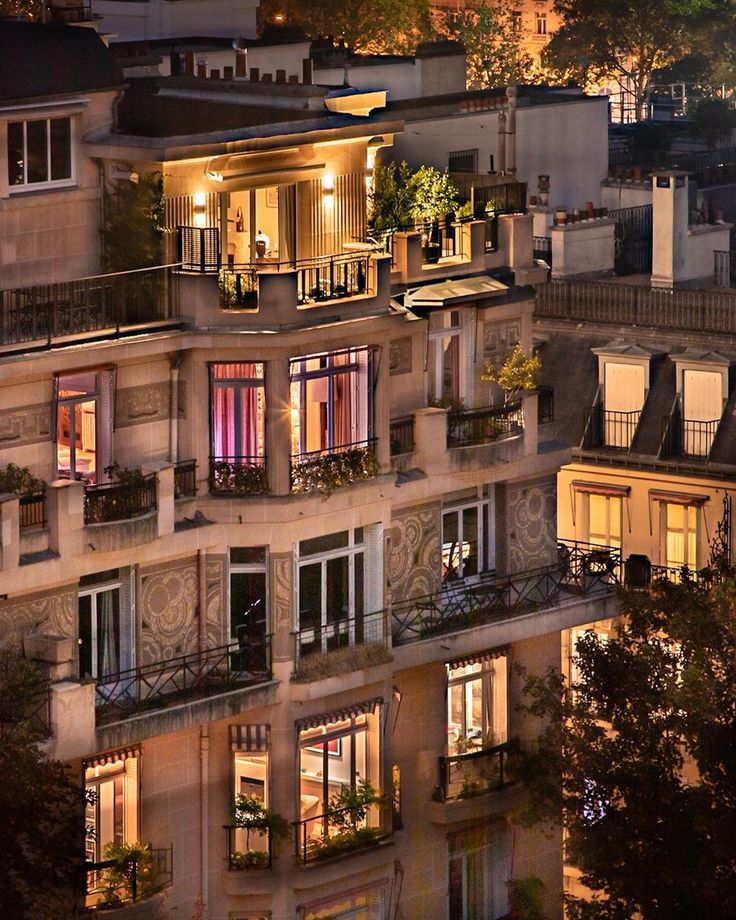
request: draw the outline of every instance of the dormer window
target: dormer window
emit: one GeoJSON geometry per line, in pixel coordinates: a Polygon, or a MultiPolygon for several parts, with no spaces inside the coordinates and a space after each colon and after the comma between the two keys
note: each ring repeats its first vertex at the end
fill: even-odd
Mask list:
{"type": "Polygon", "coordinates": [[[73,184],[72,137],[72,123],[69,117],[12,122],[7,125],[8,171],[8,182],[11,192],[30,186],[37,188],[48,186],[73,184]]]}
{"type": "Polygon", "coordinates": [[[722,393],[723,387],[723,375],[718,371],[684,369],[683,374],[682,413],[683,447],[684,453],[690,456],[703,457],[709,454],[722,413],[723,407],[722,393]]]}
{"type": "Polygon", "coordinates": [[[605,444],[612,447],[629,448],[638,424],[646,393],[647,375],[647,367],[641,364],[634,364],[606,361],[604,367],[604,386],[603,399],[605,444]]]}

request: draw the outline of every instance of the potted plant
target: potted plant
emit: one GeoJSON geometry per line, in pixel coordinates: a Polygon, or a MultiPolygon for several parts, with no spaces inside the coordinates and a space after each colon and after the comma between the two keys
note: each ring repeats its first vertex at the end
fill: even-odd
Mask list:
{"type": "Polygon", "coordinates": [[[504,391],[505,396],[504,405],[508,404],[516,401],[524,391],[535,390],[538,376],[541,369],[541,360],[536,356],[527,356],[518,343],[507,356],[502,364],[489,363],[480,379],[484,381],[497,383],[504,391]]]}
{"type": "Polygon", "coordinates": [[[438,262],[441,254],[439,232],[439,222],[455,212],[458,204],[458,192],[447,171],[442,172],[430,166],[421,166],[409,179],[409,188],[412,194],[411,215],[418,230],[422,235],[422,254],[425,262],[438,262]]]}
{"type": "Polygon", "coordinates": [[[103,871],[99,887],[102,896],[96,905],[101,908],[118,907],[129,901],[143,899],[153,893],[156,880],[156,868],[150,845],[137,842],[129,844],[109,842],[103,849],[104,860],[114,860],[114,864],[103,871]]]}
{"type": "Polygon", "coordinates": [[[266,807],[261,799],[251,794],[237,794],[234,799],[231,816],[231,827],[245,829],[245,851],[234,850],[230,859],[230,867],[237,870],[252,868],[267,868],[270,862],[270,849],[288,836],[289,829],[287,821],[278,813],[266,807]],[[251,848],[251,835],[254,831],[264,846],[263,838],[267,835],[265,842],[266,849],[251,848]]]}
{"type": "Polygon", "coordinates": [[[330,827],[335,831],[315,843],[317,858],[327,858],[346,850],[375,843],[382,834],[382,829],[378,826],[366,826],[370,806],[383,804],[387,799],[380,790],[375,789],[367,779],[360,779],[355,787],[343,788],[340,793],[332,796],[329,801],[330,827]]]}

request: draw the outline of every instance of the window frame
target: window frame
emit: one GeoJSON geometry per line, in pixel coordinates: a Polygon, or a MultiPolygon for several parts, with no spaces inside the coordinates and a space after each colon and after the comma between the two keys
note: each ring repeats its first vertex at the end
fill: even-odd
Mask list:
{"type": "Polygon", "coordinates": [[[17,120],[7,120],[6,125],[7,180],[9,195],[52,189],[75,187],[77,183],[75,155],[75,118],[71,115],[50,115],[34,118],[25,118],[17,120]],[[46,174],[50,177],[52,164],[51,153],[51,121],[66,120],[69,124],[69,154],[70,176],[62,179],[48,179],[38,182],[29,182],[27,178],[28,174],[28,153],[27,126],[32,123],[46,122],[46,174]],[[9,137],[10,128],[11,124],[21,124],[23,131],[23,175],[24,181],[20,183],[11,183],[10,176],[10,160],[9,137]]]}
{"type": "MultiPolygon", "coordinates": [[[[443,585],[461,582],[465,584],[470,584],[495,571],[495,548],[494,513],[495,503],[489,495],[443,507],[441,513],[441,534],[440,551],[441,579],[443,585]],[[450,566],[445,567],[445,517],[451,514],[457,514],[458,536],[464,536],[463,526],[464,512],[475,508],[477,512],[477,547],[478,571],[471,575],[463,575],[464,559],[461,551],[458,560],[458,574],[454,577],[450,576],[450,566]]],[[[458,541],[462,546],[466,542],[462,539],[458,541]]]]}
{"type": "Polygon", "coordinates": [[[209,443],[210,457],[214,460],[234,461],[245,460],[263,461],[266,457],[267,417],[266,394],[266,363],[262,361],[250,361],[240,359],[231,361],[216,361],[208,363],[209,377],[209,443]],[[235,440],[242,444],[243,432],[237,437],[241,421],[241,390],[246,389],[260,389],[261,393],[257,396],[258,412],[262,416],[255,420],[256,441],[261,441],[255,446],[258,452],[254,455],[234,454],[225,456],[215,453],[215,433],[216,403],[215,394],[218,389],[227,389],[232,387],[234,395],[235,440]],[[262,376],[236,378],[216,378],[216,367],[253,365],[262,369],[262,376]]]}
{"type": "Polygon", "coordinates": [[[598,493],[589,492],[584,494],[586,531],[584,540],[592,545],[602,547],[612,547],[623,551],[624,500],[624,495],[606,493],[602,492],[598,493]],[[606,500],[605,513],[607,533],[605,543],[598,543],[594,541],[591,529],[591,502],[593,498],[606,500]],[[612,499],[620,502],[619,515],[619,527],[618,546],[611,536],[612,510],[611,503],[612,499]]]}
{"type": "Polygon", "coordinates": [[[455,744],[461,747],[478,740],[474,747],[479,750],[484,748],[485,739],[490,735],[496,736],[494,744],[503,744],[508,740],[509,726],[509,697],[508,656],[504,655],[474,663],[473,667],[479,664],[480,669],[453,676],[449,664],[446,667],[447,673],[446,708],[448,756],[454,756],[450,749],[450,726],[456,723],[451,722],[452,702],[452,688],[462,687],[461,699],[462,721],[455,744]],[[479,738],[468,736],[468,692],[474,682],[480,682],[481,716],[481,734],[479,738]],[[506,703],[503,712],[504,726],[496,725],[497,694],[501,694],[506,703]],[[498,686],[501,673],[503,673],[503,687],[498,686]]]}
{"type": "Polygon", "coordinates": [[[427,400],[440,403],[447,400],[460,401],[464,398],[463,359],[464,330],[463,315],[461,308],[452,308],[430,314],[427,333],[427,400]],[[444,358],[445,350],[441,341],[446,338],[455,339],[451,347],[456,345],[457,363],[456,375],[457,381],[457,394],[443,395],[444,358]],[[432,317],[441,317],[442,326],[432,328],[432,317]],[[454,321],[453,314],[457,314],[457,322],[454,321]],[[446,318],[450,321],[447,326],[444,322],[446,318]]]}
{"type": "MultiPolygon", "coordinates": [[[[87,585],[81,586],[77,593],[77,612],[78,632],[81,619],[80,602],[83,597],[90,597],[90,656],[91,672],[89,676],[97,682],[104,682],[106,678],[125,670],[123,659],[125,645],[123,639],[123,618],[124,614],[122,602],[123,588],[123,577],[95,585],[87,585]],[[107,674],[98,674],[99,638],[98,633],[98,596],[113,591],[117,591],[118,625],[118,639],[117,658],[120,666],[117,671],[112,671],[107,674]]],[[[80,653],[79,672],[81,680],[87,676],[81,672],[82,666],[80,653]]],[[[82,641],[80,636],[79,642],[81,651],[82,641]]]]}
{"type": "Polygon", "coordinates": [[[70,433],[68,478],[72,481],[80,481],[92,484],[100,484],[110,479],[105,469],[113,463],[113,440],[115,409],[116,366],[100,366],[89,368],[80,368],[74,371],[59,372],[54,375],[54,388],[52,414],[53,436],[53,462],[56,479],[65,479],[67,470],[62,470],[59,465],[59,415],[61,407],[68,406],[70,410],[70,433]],[[72,442],[71,433],[77,431],[73,426],[75,419],[74,406],[94,401],[95,409],[95,461],[94,478],[80,473],[76,468],[76,437],[72,442]],[[64,397],[60,396],[62,382],[66,379],[78,377],[87,374],[95,374],[94,392],[78,396],[64,397]]]}
{"type": "Polygon", "coordinates": [[[698,572],[701,550],[700,543],[701,525],[700,518],[701,504],[694,502],[669,502],[665,500],[660,502],[660,517],[661,527],[660,554],[661,564],[670,569],[679,569],[686,567],[693,572],[698,572]],[[669,533],[679,533],[680,531],[671,531],[668,520],[668,510],[670,508],[682,508],[684,512],[684,526],[682,531],[685,561],[677,563],[671,563],[669,556],[669,533]],[[690,539],[694,540],[694,559],[690,559],[690,539]],[[689,524],[690,511],[693,511],[694,525],[691,531],[689,524]]]}

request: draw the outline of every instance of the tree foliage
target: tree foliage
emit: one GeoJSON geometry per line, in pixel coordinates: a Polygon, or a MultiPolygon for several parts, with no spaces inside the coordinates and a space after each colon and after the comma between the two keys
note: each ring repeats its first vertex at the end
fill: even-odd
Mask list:
{"type": "Polygon", "coordinates": [[[407,227],[414,223],[441,220],[456,210],[458,203],[458,192],[447,171],[442,172],[431,166],[420,166],[413,174],[406,161],[398,164],[392,163],[382,166],[378,165],[374,170],[373,187],[369,200],[369,224],[374,230],[379,231],[407,227]]]}
{"type": "Polygon", "coordinates": [[[591,81],[613,80],[623,87],[631,86],[638,100],[642,103],[654,71],[668,66],[694,49],[712,32],[714,23],[733,16],[733,0],[646,0],[619,0],[615,4],[604,0],[555,0],[554,9],[561,18],[561,25],[550,41],[543,55],[544,63],[557,78],[577,80],[582,86],[591,81]]]}
{"type": "Polygon", "coordinates": [[[3,915],[21,920],[69,920],[74,891],[83,874],[83,822],[84,794],[81,783],[72,781],[66,769],[60,762],[47,760],[38,748],[39,735],[26,720],[45,691],[45,685],[36,667],[14,651],[4,650],[0,652],[0,721],[4,724],[0,737],[0,814],[2,818],[2,833],[0,837],[0,899],[3,915]]]}
{"type": "Polygon", "coordinates": [[[472,0],[460,10],[437,10],[433,15],[433,25],[439,34],[462,43],[467,51],[467,89],[474,90],[502,87],[512,84],[533,82],[539,75],[532,58],[522,47],[522,32],[518,25],[522,5],[514,0],[507,5],[500,0],[472,0]]]}
{"type": "Polygon", "coordinates": [[[428,35],[429,0],[265,0],[260,4],[263,22],[272,22],[277,16],[288,25],[300,27],[312,38],[331,38],[343,41],[353,50],[365,53],[404,53],[413,51],[417,43],[428,35]]]}
{"type": "Polygon", "coordinates": [[[541,370],[541,361],[537,355],[527,356],[520,344],[517,344],[501,364],[489,363],[481,377],[483,381],[496,383],[506,392],[506,402],[514,400],[524,391],[536,389],[538,376],[541,370]]]}
{"type": "Polygon", "coordinates": [[[161,263],[164,216],[163,182],[159,174],[144,174],[133,180],[116,181],[105,190],[104,201],[105,224],[104,233],[104,262],[106,271],[119,272],[153,266],[161,263]]]}
{"type": "Polygon", "coordinates": [[[525,755],[519,769],[531,792],[527,820],[561,820],[568,834],[568,856],[582,871],[582,881],[594,894],[592,901],[570,900],[569,916],[575,920],[640,916],[645,920],[690,920],[695,916],[723,920],[736,916],[736,697],[736,580],[731,572],[711,591],[687,579],[681,585],[657,581],[649,593],[622,595],[626,616],[608,641],[590,631],[576,643],[578,679],[569,687],[557,671],[526,679],[524,711],[547,722],[536,751],[525,755]]]}
{"type": "Polygon", "coordinates": [[[42,0],[0,0],[0,17],[16,17],[30,19],[36,21],[40,20],[42,16],[42,0]]]}

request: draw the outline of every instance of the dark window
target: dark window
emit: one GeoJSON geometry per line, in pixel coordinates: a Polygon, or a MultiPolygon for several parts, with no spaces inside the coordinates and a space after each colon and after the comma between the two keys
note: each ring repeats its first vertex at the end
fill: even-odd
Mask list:
{"type": "Polygon", "coordinates": [[[456,151],[452,151],[448,153],[448,170],[451,172],[466,173],[477,173],[478,169],[478,148],[456,151]]]}
{"type": "Polygon", "coordinates": [[[8,179],[10,187],[53,182],[68,182],[72,177],[71,136],[71,118],[44,119],[24,122],[13,122],[8,124],[8,179]]]}

